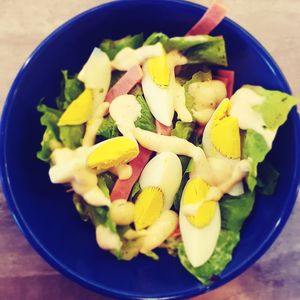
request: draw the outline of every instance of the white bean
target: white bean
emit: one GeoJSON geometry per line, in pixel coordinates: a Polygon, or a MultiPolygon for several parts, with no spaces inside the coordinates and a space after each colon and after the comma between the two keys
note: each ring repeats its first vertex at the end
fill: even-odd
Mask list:
{"type": "Polygon", "coordinates": [[[172,233],[176,229],[178,222],[178,216],[175,211],[167,210],[163,212],[162,213],[158,219],[148,228],[146,236],[142,238],[142,246],[140,252],[143,253],[147,253],[157,247],[165,241],[172,233]]]}
{"type": "Polygon", "coordinates": [[[125,200],[123,199],[119,199],[112,202],[110,208],[110,216],[113,222],[114,222],[118,225],[128,225],[133,222],[134,218],[134,211],[135,207],[133,203],[125,200]]]}

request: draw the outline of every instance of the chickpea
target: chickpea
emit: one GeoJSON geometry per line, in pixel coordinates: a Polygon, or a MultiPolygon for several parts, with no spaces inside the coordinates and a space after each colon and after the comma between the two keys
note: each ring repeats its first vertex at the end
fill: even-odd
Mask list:
{"type": "Polygon", "coordinates": [[[133,203],[125,200],[126,199],[119,199],[114,201],[113,201],[110,207],[110,216],[113,222],[114,222],[118,225],[128,225],[133,222],[134,218],[134,208],[135,208],[133,203]]]}

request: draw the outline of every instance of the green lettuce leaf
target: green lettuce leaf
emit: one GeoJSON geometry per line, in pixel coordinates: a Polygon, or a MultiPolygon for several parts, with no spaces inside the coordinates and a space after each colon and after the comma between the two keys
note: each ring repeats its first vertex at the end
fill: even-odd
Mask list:
{"type": "Polygon", "coordinates": [[[231,231],[222,229],[219,236],[216,247],[212,255],[208,261],[203,265],[195,269],[190,263],[186,255],[183,243],[179,244],[178,250],[178,254],[180,261],[184,267],[202,283],[205,285],[211,284],[213,277],[220,274],[224,270],[227,265],[232,259],[232,253],[234,249],[240,240],[240,236],[238,232],[231,231]]]}
{"type": "Polygon", "coordinates": [[[143,96],[141,95],[137,95],[136,98],[141,107],[141,115],[135,122],[135,126],[148,131],[155,132],[156,132],[155,120],[151,113],[147,103],[143,96]]]}
{"type": "Polygon", "coordinates": [[[76,74],[73,76],[68,75],[68,71],[63,69],[62,73],[63,77],[61,84],[61,92],[60,96],[56,99],[56,103],[59,110],[65,110],[73,100],[74,100],[83,92],[84,88],[84,86],[81,81],[79,81],[76,74]]]}
{"type": "Polygon", "coordinates": [[[299,99],[282,92],[278,91],[268,90],[263,88],[259,86],[254,86],[246,85],[246,87],[252,90],[257,94],[265,98],[262,104],[254,106],[254,110],[262,114],[263,119],[267,127],[272,130],[277,130],[287,119],[289,113],[292,107],[299,103],[299,99]]]}
{"type": "Polygon", "coordinates": [[[241,229],[244,222],[251,212],[253,208],[255,196],[254,192],[248,192],[244,194],[236,197],[225,195],[220,202],[221,215],[222,219],[222,229],[228,230],[236,232],[240,232],[241,229]]]}
{"type": "Polygon", "coordinates": [[[188,122],[177,121],[175,125],[175,128],[172,130],[171,135],[174,136],[188,140],[190,137],[194,129],[194,124],[193,122],[187,123],[188,122]]]}
{"type": "Polygon", "coordinates": [[[242,151],[243,158],[250,159],[251,163],[251,169],[246,179],[246,182],[250,191],[253,191],[256,185],[257,181],[256,179],[257,175],[257,168],[258,164],[262,162],[265,158],[270,149],[267,144],[263,136],[251,129],[248,129],[246,132],[243,144],[242,151]]]}
{"type": "Polygon", "coordinates": [[[41,125],[46,127],[41,144],[41,150],[37,152],[37,158],[45,162],[49,162],[52,151],[56,148],[61,146],[59,138],[59,129],[57,125],[59,119],[62,113],[61,111],[51,108],[42,103],[37,106],[37,110],[43,114],[40,119],[41,125]]]}
{"type": "Polygon", "coordinates": [[[274,193],[277,186],[278,181],[280,173],[278,172],[270,162],[266,161],[262,162],[264,163],[259,164],[258,168],[257,187],[259,192],[264,195],[271,195],[274,193]]]}
{"type": "Polygon", "coordinates": [[[120,132],[118,130],[116,122],[115,122],[111,116],[107,116],[109,117],[104,118],[98,130],[97,135],[99,135],[107,139],[109,139],[115,137],[120,136],[120,132]]]}
{"type": "Polygon", "coordinates": [[[112,60],[116,56],[118,52],[122,50],[123,48],[128,47],[135,49],[141,47],[143,43],[144,38],[143,37],[143,33],[139,33],[141,34],[132,35],[134,36],[129,35],[121,39],[118,40],[104,39],[100,45],[100,49],[105,52],[109,57],[112,60]]]}
{"type": "Polygon", "coordinates": [[[84,130],[84,125],[67,125],[65,126],[60,126],[59,129],[59,135],[60,139],[66,147],[70,148],[71,149],[75,149],[81,146],[82,138],[83,138],[85,129],[84,130]]]}
{"type": "Polygon", "coordinates": [[[227,66],[227,59],[226,55],[225,42],[223,37],[215,37],[202,35],[190,37],[189,36],[181,37],[174,37],[169,39],[166,44],[167,51],[175,49],[183,53],[185,57],[187,57],[189,64],[211,64],[218,65],[227,66]]]}
{"type": "Polygon", "coordinates": [[[109,197],[110,193],[112,190],[116,181],[116,176],[108,172],[106,172],[99,175],[98,176],[98,185],[101,190],[102,190],[106,197],[109,197]]]}
{"type": "Polygon", "coordinates": [[[129,200],[132,201],[135,197],[141,190],[141,188],[139,182],[137,181],[134,185],[131,191],[131,193],[129,197],[129,200]]]}
{"type": "Polygon", "coordinates": [[[169,39],[169,37],[163,33],[159,32],[154,32],[147,38],[143,45],[153,45],[159,42],[164,46],[166,45],[169,39]]]}

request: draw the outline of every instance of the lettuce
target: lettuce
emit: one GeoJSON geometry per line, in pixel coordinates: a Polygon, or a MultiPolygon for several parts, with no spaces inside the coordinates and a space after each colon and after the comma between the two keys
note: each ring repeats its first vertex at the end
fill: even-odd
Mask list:
{"type": "Polygon", "coordinates": [[[56,147],[61,145],[59,138],[59,129],[57,125],[59,119],[62,113],[61,111],[54,109],[49,107],[44,104],[39,104],[36,109],[43,114],[40,119],[41,125],[46,126],[46,130],[45,130],[41,144],[41,150],[37,152],[37,158],[45,162],[49,162],[51,153],[56,147]]]}
{"type": "Polygon", "coordinates": [[[236,197],[225,195],[220,202],[221,215],[222,219],[222,229],[228,230],[236,232],[240,232],[241,229],[244,222],[251,212],[253,208],[255,196],[253,192],[248,192],[244,194],[236,197]]]}
{"type": "Polygon", "coordinates": [[[121,39],[118,40],[104,39],[100,45],[100,49],[105,52],[109,57],[112,60],[116,56],[118,52],[122,50],[123,48],[128,47],[135,49],[141,47],[143,43],[144,38],[143,37],[143,33],[139,33],[141,34],[132,35],[134,36],[129,35],[121,39]]]}
{"type": "Polygon", "coordinates": [[[108,172],[104,173],[103,173],[99,175],[98,176],[98,185],[101,190],[102,190],[106,197],[109,197],[110,193],[112,190],[114,186],[116,180],[116,176],[108,172]]]}
{"type": "Polygon", "coordinates": [[[76,74],[73,76],[69,76],[67,70],[63,70],[62,72],[63,78],[61,84],[61,92],[60,96],[56,99],[56,104],[59,110],[65,110],[71,102],[75,99],[81,94],[84,89],[84,86],[81,81],[79,81],[76,74]]]}
{"type": "Polygon", "coordinates": [[[134,184],[134,185],[131,191],[129,198],[130,201],[132,201],[138,193],[142,190],[138,181],[134,184]]]}
{"type": "Polygon", "coordinates": [[[142,95],[137,95],[136,98],[141,107],[141,115],[135,122],[135,126],[148,131],[155,132],[156,132],[155,120],[151,113],[146,101],[142,95]]]}
{"type": "Polygon", "coordinates": [[[109,117],[104,118],[98,130],[97,135],[99,135],[107,139],[109,139],[115,137],[120,136],[120,132],[118,130],[117,125],[113,118],[111,116],[107,116],[109,117]]]}
{"type": "Polygon", "coordinates": [[[60,126],[59,129],[59,135],[60,139],[66,147],[70,148],[71,149],[75,149],[81,146],[82,139],[84,134],[84,125],[67,125],[65,126],[60,126]]]}
{"type": "Polygon", "coordinates": [[[193,275],[202,283],[205,285],[211,284],[215,276],[221,273],[227,265],[232,259],[232,253],[234,249],[240,240],[240,236],[238,232],[227,230],[222,229],[219,236],[216,247],[212,255],[208,261],[203,265],[196,268],[191,265],[186,255],[183,243],[180,243],[178,247],[178,254],[181,264],[193,275]]]}
{"type": "Polygon", "coordinates": [[[191,136],[192,133],[194,129],[194,123],[190,123],[179,121],[177,121],[175,125],[175,128],[172,130],[171,135],[174,136],[188,140],[191,136]]]}
{"type": "Polygon", "coordinates": [[[272,195],[275,191],[278,181],[280,173],[276,170],[270,162],[266,161],[263,162],[263,163],[258,166],[258,167],[257,188],[260,193],[264,195],[272,195]]]}
{"type": "Polygon", "coordinates": [[[143,45],[145,46],[148,45],[153,45],[159,42],[164,46],[166,45],[169,39],[169,38],[166,34],[159,32],[154,32],[147,38],[143,45]]]}
{"type": "Polygon", "coordinates": [[[246,179],[246,182],[250,191],[253,191],[256,185],[257,181],[256,179],[257,175],[257,168],[258,164],[262,162],[265,158],[270,149],[267,144],[263,136],[252,129],[248,129],[246,132],[243,144],[242,152],[243,158],[250,159],[251,163],[251,169],[246,179]]]}
{"type": "Polygon", "coordinates": [[[289,112],[293,106],[297,104],[299,101],[298,99],[285,93],[278,91],[268,90],[263,88],[259,86],[254,86],[246,85],[246,87],[252,90],[257,94],[265,98],[262,104],[254,106],[254,110],[255,110],[261,114],[266,125],[269,129],[273,130],[277,130],[287,119],[289,112]]]}

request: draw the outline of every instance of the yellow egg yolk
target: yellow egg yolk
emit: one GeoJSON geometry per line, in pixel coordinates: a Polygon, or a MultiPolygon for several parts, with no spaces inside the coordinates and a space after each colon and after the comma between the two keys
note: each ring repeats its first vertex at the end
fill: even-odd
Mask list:
{"type": "Polygon", "coordinates": [[[98,168],[96,169],[106,170],[111,168],[125,163],[130,161],[136,157],[139,153],[139,149],[136,143],[132,140],[128,138],[124,137],[116,137],[103,142],[88,156],[87,161],[88,166],[92,168],[98,168]]]}
{"type": "Polygon", "coordinates": [[[162,87],[166,87],[169,85],[170,79],[170,71],[167,59],[167,56],[165,52],[163,55],[155,57],[148,59],[147,64],[149,72],[154,82],[158,85],[162,87]]]}
{"type": "Polygon", "coordinates": [[[77,125],[82,124],[88,121],[90,117],[92,111],[93,103],[93,98],[92,91],[89,89],[85,89],[67,108],[65,112],[64,112],[59,120],[58,125],[58,126],[71,125],[77,125]]]}
{"type": "Polygon", "coordinates": [[[233,159],[237,159],[241,157],[241,146],[239,126],[237,118],[229,116],[229,112],[231,108],[231,103],[228,99],[224,99],[215,112],[212,118],[211,127],[211,139],[212,143],[217,150],[223,155],[229,158],[233,159]]]}
{"type": "Polygon", "coordinates": [[[201,228],[207,226],[211,222],[213,218],[215,213],[216,205],[217,205],[215,201],[204,201],[209,191],[210,187],[207,183],[200,178],[196,178],[188,181],[185,188],[183,196],[183,205],[187,205],[199,203],[203,202],[201,206],[197,210],[196,215],[188,216],[187,218],[190,223],[196,227],[201,228]]]}
{"type": "Polygon", "coordinates": [[[164,198],[163,193],[160,188],[156,187],[148,187],[142,190],[135,203],[134,222],[136,230],[140,230],[146,228],[151,225],[157,220],[161,213],[163,208],[164,202],[164,198]]]}

